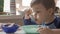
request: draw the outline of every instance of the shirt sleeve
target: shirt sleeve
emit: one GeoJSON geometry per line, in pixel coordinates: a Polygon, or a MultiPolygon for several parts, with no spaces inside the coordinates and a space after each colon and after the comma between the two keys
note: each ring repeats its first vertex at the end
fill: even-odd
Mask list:
{"type": "Polygon", "coordinates": [[[31,19],[23,19],[24,25],[30,25],[31,21],[31,19]]]}
{"type": "Polygon", "coordinates": [[[35,25],[36,24],[31,18],[29,19],[25,19],[23,18],[24,25],[35,25]]]}
{"type": "Polygon", "coordinates": [[[60,22],[59,20],[58,27],[60,30],[60,22]]]}
{"type": "Polygon", "coordinates": [[[55,22],[55,24],[56,28],[60,29],[60,18],[57,18],[55,22]]]}
{"type": "Polygon", "coordinates": [[[59,26],[57,26],[60,30],[60,17],[57,22],[57,25],[59,26]]]}

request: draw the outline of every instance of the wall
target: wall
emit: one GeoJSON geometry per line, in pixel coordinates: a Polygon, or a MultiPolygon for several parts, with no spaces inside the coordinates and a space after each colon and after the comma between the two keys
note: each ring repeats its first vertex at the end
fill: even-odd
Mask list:
{"type": "MultiPolygon", "coordinates": [[[[29,8],[28,6],[22,6],[22,0],[16,0],[16,3],[20,4],[20,6],[19,6],[18,10],[21,10],[25,8],[29,8]]],[[[17,8],[16,9],[17,9],[17,8]]]]}
{"type": "Polygon", "coordinates": [[[23,20],[22,16],[18,15],[13,15],[15,16],[11,15],[13,16],[4,15],[6,16],[0,16],[0,23],[16,23],[20,25],[23,25],[23,20]]]}

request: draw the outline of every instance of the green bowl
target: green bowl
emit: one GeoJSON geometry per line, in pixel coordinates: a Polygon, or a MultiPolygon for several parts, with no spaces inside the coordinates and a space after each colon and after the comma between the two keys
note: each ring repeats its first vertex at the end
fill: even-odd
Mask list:
{"type": "Polygon", "coordinates": [[[26,25],[21,27],[23,28],[23,29],[26,33],[27,34],[39,34],[37,31],[39,26],[37,25],[26,25]]]}

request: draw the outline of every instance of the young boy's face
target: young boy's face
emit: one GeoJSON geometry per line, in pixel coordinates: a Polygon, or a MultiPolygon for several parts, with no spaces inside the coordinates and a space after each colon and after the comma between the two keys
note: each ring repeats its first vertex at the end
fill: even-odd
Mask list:
{"type": "Polygon", "coordinates": [[[34,19],[38,19],[36,21],[37,24],[40,24],[44,21],[48,20],[48,19],[52,14],[54,12],[49,9],[47,9],[41,4],[35,4],[37,5],[33,5],[32,8],[35,13],[38,14],[38,17],[34,19]]]}

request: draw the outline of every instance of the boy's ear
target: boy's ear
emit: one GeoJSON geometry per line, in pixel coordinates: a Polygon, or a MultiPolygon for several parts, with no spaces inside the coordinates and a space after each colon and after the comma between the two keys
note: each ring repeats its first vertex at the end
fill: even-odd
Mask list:
{"type": "Polygon", "coordinates": [[[49,9],[48,10],[50,15],[53,15],[54,14],[54,10],[55,9],[51,8],[49,9]]]}

